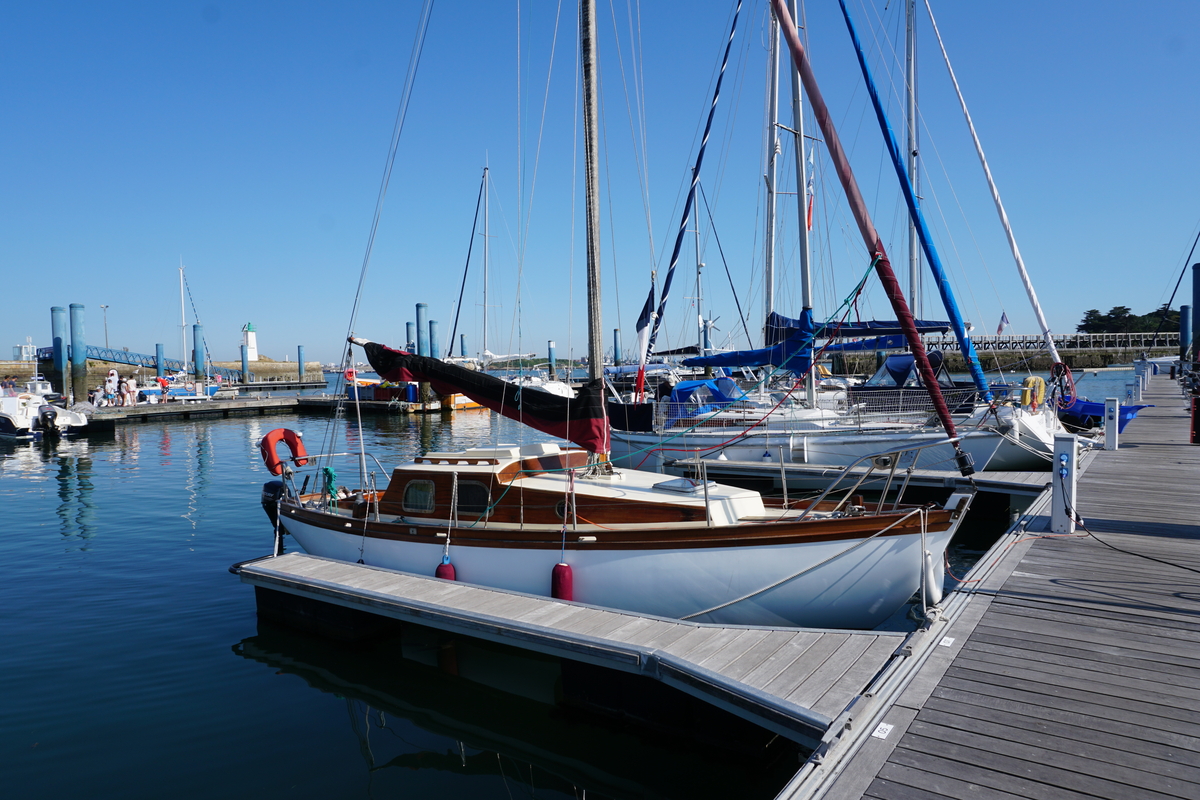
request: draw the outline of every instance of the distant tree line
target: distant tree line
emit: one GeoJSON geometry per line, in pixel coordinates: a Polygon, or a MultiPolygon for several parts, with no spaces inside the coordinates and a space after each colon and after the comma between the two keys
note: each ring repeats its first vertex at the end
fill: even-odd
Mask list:
{"type": "Polygon", "coordinates": [[[1133,314],[1129,307],[1121,306],[1114,307],[1107,313],[1101,313],[1098,309],[1087,310],[1075,331],[1082,333],[1120,333],[1165,331],[1180,331],[1180,311],[1170,309],[1165,303],[1160,308],[1148,314],[1142,315],[1133,314]]]}

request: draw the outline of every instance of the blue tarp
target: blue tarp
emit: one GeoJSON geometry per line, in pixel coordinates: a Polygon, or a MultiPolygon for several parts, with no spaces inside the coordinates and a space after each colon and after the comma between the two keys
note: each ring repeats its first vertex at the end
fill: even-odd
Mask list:
{"type": "MultiPolygon", "coordinates": [[[[767,346],[784,342],[793,331],[812,331],[815,338],[828,338],[833,336],[850,337],[901,335],[903,331],[896,320],[876,320],[817,325],[813,323],[811,310],[805,310],[798,319],[788,318],[773,311],[767,318],[765,329],[767,346]]],[[[951,327],[949,322],[932,320],[914,320],[920,334],[947,332],[951,327]]]]}

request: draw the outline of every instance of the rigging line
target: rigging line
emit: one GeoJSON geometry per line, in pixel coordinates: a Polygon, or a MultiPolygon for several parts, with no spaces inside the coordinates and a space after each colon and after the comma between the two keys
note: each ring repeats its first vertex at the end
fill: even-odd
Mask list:
{"type": "Polygon", "coordinates": [[[353,334],[374,243],[395,160],[398,144],[404,124],[422,53],[434,0],[425,0],[422,9],[415,36],[402,92],[402,96],[395,120],[388,154],[378,194],[350,319],[347,336],[353,334]]]}
{"type": "MultiPolygon", "coordinates": [[[[610,233],[611,255],[615,296],[618,298],[616,317],[618,330],[623,329],[621,314],[622,305],[619,301],[621,294],[619,288],[619,275],[620,271],[617,266],[617,250],[615,234],[615,224],[613,212],[611,168],[611,160],[607,146],[606,107],[602,95],[599,99],[600,129],[600,138],[604,152],[604,163],[605,177],[608,187],[606,198],[610,223],[610,233]]],[[[614,365],[616,361],[616,355],[614,351],[614,365]]]]}
{"type": "Polygon", "coordinates": [[[484,167],[484,176],[481,180],[469,244],[460,292],[456,309],[454,321],[449,339],[449,347],[447,353],[447,359],[453,354],[454,344],[461,311],[465,288],[477,227],[479,213],[483,198],[483,193],[486,182],[487,167],[484,167]]]}
{"type": "MultiPolygon", "coordinates": [[[[646,154],[638,150],[639,140],[635,129],[634,112],[630,102],[629,84],[626,78],[623,52],[620,45],[620,39],[616,34],[617,22],[613,0],[609,0],[610,10],[614,27],[614,35],[628,118],[639,182],[639,186],[647,228],[651,270],[654,268],[654,249],[648,189],[648,173],[644,165],[646,154]]],[[[644,120],[639,117],[636,127],[644,128],[644,120]]],[[[611,180],[610,182],[610,222],[611,220],[611,180]]],[[[638,89],[635,83],[635,94],[638,89]]]]}
{"type": "Polygon", "coordinates": [[[749,346],[753,347],[753,340],[750,335],[746,320],[746,316],[742,310],[735,286],[731,276],[727,261],[724,255],[723,251],[711,212],[702,184],[698,186],[710,223],[710,228],[722,260],[735,302],[743,328],[746,334],[749,346]]]}
{"type": "Polygon", "coordinates": [[[555,24],[553,33],[542,108],[539,124],[537,142],[534,155],[533,173],[530,178],[528,205],[526,209],[519,234],[518,270],[522,265],[527,242],[530,220],[532,215],[533,201],[536,188],[536,182],[548,105],[549,95],[554,63],[561,14],[562,0],[559,0],[555,18],[555,24]]]}
{"type": "MultiPolygon", "coordinates": [[[[1200,243],[1200,232],[1198,232],[1187,257],[1184,261],[1184,265],[1170,298],[1163,308],[1163,314],[1155,331],[1151,346],[1152,348],[1156,345],[1158,334],[1160,333],[1169,313],[1171,304],[1174,300],[1176,293],[1188,268],[1198,243],[1200,243]]],[[[1191,342],[1183,342],[1181,337],[1181,351],[1190,348],[1191,342]]]]}
{"type": "Polygon", "coordinates": [[[717,81],[692,175],[691,187],[688,193],[664,283],[656,315],[647,344],[646,359],[652,353],[665,309],[667,299],[687,228],[687,223],[695,197],[697,183],[717,104],[720,94],[720,90],[737,27],[737,22],[743,2],[738,0],[717,81]]]}

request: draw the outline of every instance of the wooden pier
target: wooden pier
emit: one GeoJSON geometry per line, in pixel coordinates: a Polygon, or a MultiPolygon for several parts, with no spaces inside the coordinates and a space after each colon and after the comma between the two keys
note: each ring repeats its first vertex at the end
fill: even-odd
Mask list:
{"type": "Polygon", "coordinates": [[[942,641],[892,700],[819,764],[808,764],[779,797],[894,800],[920,798],[1200,798],[1200,516],[1195,499],[1200,471],[1200,447],[1189,445],[1187,409],[1175,383],[1158,375],[1142,400],[1157,406],[1143,411],[1122,436],[1119,451],[1099,453],[1079,480],[1078,509],[1091,533],[1043,538],[1048,522],[1042,502],[1025,535],[1010,538],[984,567],[987,576],[945,601],[948,617],[942,641]]]}
{"type": "Polygon", "coordinates": [[[235,568],[243,581],[261,590],[279,592],[632,673],[650,676],[815,749],[830,730],[845,726],[849,708],[864,705],[868,688],[888,663],[903,656],[906,634],[714,625],[660,618],[410,574],[296,553],[239,564],[235,568]]]}
{"type": "Polygon", "coordinates": [[[285,395],[277,397],[255,397],[220,399],[175,400],[161,403],[97,409],[90,417],[85,432],[110,431],[119,425],[133,424],[170,419],[185,419],[258,415],[293,412],[297,409],[299,397],[285,395]]]}

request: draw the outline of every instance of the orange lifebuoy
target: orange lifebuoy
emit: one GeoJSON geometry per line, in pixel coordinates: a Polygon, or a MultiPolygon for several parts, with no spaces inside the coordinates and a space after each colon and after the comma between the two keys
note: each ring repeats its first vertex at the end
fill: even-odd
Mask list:
{"type": "Polygon", "coordinates": [[[274,429],[264,436],[260,443],[260,451],[265,464],[273,476],[282,474],[284,467],[284,462],[278,455],[277,446],[281,441],[286,443],[291,453],[292,458],[299,467],[308,464],[307,453],[300,438],[300,434],[290,429],[274,429]]]}

